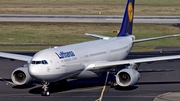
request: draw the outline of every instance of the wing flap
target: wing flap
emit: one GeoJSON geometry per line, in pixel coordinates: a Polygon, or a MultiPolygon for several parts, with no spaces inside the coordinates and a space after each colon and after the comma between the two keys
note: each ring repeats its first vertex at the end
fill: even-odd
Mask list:
{"type": "Polygon", "coordinates": [[[24,61],[30,62],[30,61],[32,58],[32,56],[21,55],[17,54],[8,53],[0,52],[0,57],[12,59],[24,61]]]}
{"type": "Polygon", "coordinates": [[[168,56],[156,57],[145,58],[137,59],[124,60],[120,61],[107,62],[103,63],[92,63],[88,66],[87,67],[86,69],[89,70],[104,69],[115,66],[122,65],[127,65],[135,63],[145,63],[158,61],[171,60],[180,59],[180,55],[176,55],[172,56],[168,56]]]}

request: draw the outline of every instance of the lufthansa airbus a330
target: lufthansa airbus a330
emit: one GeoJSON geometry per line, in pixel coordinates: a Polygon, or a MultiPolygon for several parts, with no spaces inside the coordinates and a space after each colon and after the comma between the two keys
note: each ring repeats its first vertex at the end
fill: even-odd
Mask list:
{"type": "Polygon", "coordinates": [[[159,39],[173,37],[180,36],[179,34],[173,35],[156,37],[152,38],[140,39],[136,40],[134,35],[132,35],[132,31],[134,11],[134,6],[135,0],[128,0],[126,6],[123,20],[120,31],[116,37],[110,37],[86,33],[86,35],[94,37],[99,38],[99,40],[69,45],[58,47],[46,49],[38,52],[32,57],[32,56],[21,55],[8,53],[0,52],[0,57],[24,61],[27,61],[27,64],[14,70],[12,73],[11,78],[14,84],[18,85],[22,85],[30,83],[33,79],[42,82],[42,96],[49,96],[50,94],[48,87],[49,83],[54,82],[60,82],[60,86],[69,79],[74,79],[89,78],[98,77],[110,70],[115,68],[116,73],[114,74],[115,78],[115,82],[112,82],[112,85],[117,86],[127,87],[132,86],[139,80],[140,74],[137,70],[140,63],[144,63],[149,62],[167,60],[180,59],[180,55],[168,56],[157,57],[145,58],[136,59],[124,60],[127,56],[131,50],[133,46],[133,44],[141,42],[159,39]]]}

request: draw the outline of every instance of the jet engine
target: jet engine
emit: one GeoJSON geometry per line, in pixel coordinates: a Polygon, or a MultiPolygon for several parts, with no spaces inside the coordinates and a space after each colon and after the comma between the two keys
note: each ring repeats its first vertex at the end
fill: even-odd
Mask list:
{"type": "Polygon", "coordinates": [[[123,69],[121,70],[117,73],[115,77],[116,77],[116,81],[119,86],[124,87],[132,86],[138,81],[140,77],[140,73],[137,71],[133,69],[123,69]]]}
{"type": "Polygon", "coordinates": [[[22,66],[24,67],[20,67],[14,70],[11,75],[11,78],[14,84],[15,83],[17,85],[22,85],[30,83],[32,81],[32,77],[30,75],[28,71],[28,67],[26,66],[22,66]]]}

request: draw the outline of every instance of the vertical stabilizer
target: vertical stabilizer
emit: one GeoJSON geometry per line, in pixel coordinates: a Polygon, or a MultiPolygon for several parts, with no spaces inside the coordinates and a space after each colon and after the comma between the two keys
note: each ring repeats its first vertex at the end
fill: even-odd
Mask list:
{"type": "Polygon", "coordinates": [[[134,14],[134,6],[135,0],[128,0],[126,5],[126,9],[125,10],[123,19],[122,23],[121,28],[117,36],[117,37],[121,36],[125,36],[132,35],[133,20],[134,14]]]}

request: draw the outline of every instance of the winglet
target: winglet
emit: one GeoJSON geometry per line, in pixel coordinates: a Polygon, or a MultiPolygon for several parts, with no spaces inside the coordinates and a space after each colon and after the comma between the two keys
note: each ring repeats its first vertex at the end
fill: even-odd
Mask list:
{"type": "Polygon", "coordinates": [[[128,0],[127,2],[125,11],[122,23],[120,31],[117,36],[117,37],[121,36],[125,36],[132,35],[133,20],[134,16],[134,6],[135,0],[128,0]]]}

